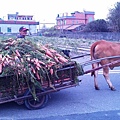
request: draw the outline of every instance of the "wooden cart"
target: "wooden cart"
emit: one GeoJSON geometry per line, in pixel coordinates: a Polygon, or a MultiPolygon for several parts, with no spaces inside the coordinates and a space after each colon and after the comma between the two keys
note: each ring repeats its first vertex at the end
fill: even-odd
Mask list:
{"type": "MultiPolygon", "coordinates": [[[[51,79],[51,83],[50,84],[49,80],[44,82],[40,84],[43,86],[40,88],[36,87],[35,89],[36,95],[36,100],[34,95],[33,95],[28,87],[27,83],[23,82],[19,78],[19,81],[17,81],[17,77],[19,76],[12,76],[14,75],[0,77],[0,104],[14,101],[15,102],[19,104],[25,104],[25,106],[29,109],[33,110],[34,109],[39,109],[45,107],[46,103],[47,104],[49,96],[49,93],[56,92],[60,90],[68,88],[77,86],[81,80],[78,79],[78,75],[79,76],[90,73],[90,72],[101,69],[104,67],[120,62],[120,60],[117,60],[112,63],[107,64],[98,68],[85,71],[83,70],[84,66],[92,64],[100,61],[106,59],[116,58],[120,58],[120,56],[110,56],[112,57],[107,57],[91,61],[87,61],[79,64],[79,71],[78,68],[78,63],[77,63],[74,61],[68,62],[70,63],[65,64],[60,68],[56,70],[57,78],[55,75],[54,77],[52,76],[49,78],[47,79],[51,79]]],[[[84,57],[82,56],[72,58],[75,59],[80,57],[84,57]]],[[[38,81],[39,83],[39,80],[38,81]]]]}
{"type": "MultiPolygon", "coordinates": [[[[8,76],[6,76],[0,77],[0,104],[14,101],[18,103],[19,104],[25,104],[25,106],[29,109],[38,109],[43,108],[46,104],[48,100],[49,93],[56,92],[60,90],[64,89],[78,85],[79,80],[75,77],[77,77],[77,66],[76,62],[69,62],[57,70],[57,77],[53,76],[55,77],[51,76],[52,77],[48,79],[51,79],[52,79],[51,84],[49,81],[43,81],[45,82],[40,84],[42,84],[42,87],[40,88],[36,87],[35,90],[37,99],[34,98],[34,95],[33,95],[28,87],[27,83],[21,81],[19,77],[19,82],[17,79],[18,76],[12,76],[14,75],[8,76]]],[[[39,83],[39,80],[38,81],[39,83]]]]}

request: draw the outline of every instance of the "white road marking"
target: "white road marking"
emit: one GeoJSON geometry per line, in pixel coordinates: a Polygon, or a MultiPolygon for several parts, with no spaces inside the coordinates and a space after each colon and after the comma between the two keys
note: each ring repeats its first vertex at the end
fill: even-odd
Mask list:
{"type": "MultiPolygon", "coordinates": [[[[120,70],[110,70],[109,73],[112,74],[116,73],[120,73],[120,70]]],[[[101,70],[97,72],[99,73],[97,74],[103,74],[103,71],[101,70]]]]}
{"type": "MultiPolygon", "coordinates": [[[[112,74],[119,74],[120,72],[120,70],[110,70],[109,73],[112,74]]],[[[98,74],[103,74],[103,71],[101,69],[99,72],[98,70],[98,74]]],[[[89,73],[85,75],[90,75],[92,73],[89,73]]]]}

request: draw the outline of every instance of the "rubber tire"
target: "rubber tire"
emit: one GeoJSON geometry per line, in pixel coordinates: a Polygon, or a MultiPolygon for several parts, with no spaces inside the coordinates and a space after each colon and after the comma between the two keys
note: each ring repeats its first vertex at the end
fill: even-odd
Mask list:
{"type": "MultiPolygon", "coordinates": [[[[26,98],[24,102],[26,107],[28,108],[26,109],[33,110],[40,109],[46,106],[46,105],[48,101],[48,95],[44,95],[40,96],[37,96],[39,100],[39,102],[34,100],[33,96],[32,98],[26,98]]],[[[26,91],[25,96],[30,95],[31,95],[30,91],[28,89],[27,92],[26,91]]],[[[42,91],[41,90],[41,92],[42,92],[42,91]]],[[[37,93],[37,92],[36,91],[36,93],[37,93]]]]}

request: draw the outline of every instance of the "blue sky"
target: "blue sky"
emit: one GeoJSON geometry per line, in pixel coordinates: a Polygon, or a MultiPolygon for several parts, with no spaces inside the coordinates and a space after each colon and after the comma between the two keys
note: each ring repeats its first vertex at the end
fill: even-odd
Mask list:
{"type": "Polygon", "coordinates": [[[113,8],[115,3],[118,2],[120,2],[120,0],[1,0],[0,15],[0,17],[6,19],[7,14],[13,14],[17,12],[19,12],[19,14],[26,15],[34,15],[35,20],[42,22],[48,22],[55,23],[55,19],[57,15],[57,14],[64,13],[66,12],[70,14],[71,12],[78,11],[82,12],[83,10],[90,11],[94,11],[95,13],[95,19],[106,19],[108,13],[110,8],[113,8]]]}

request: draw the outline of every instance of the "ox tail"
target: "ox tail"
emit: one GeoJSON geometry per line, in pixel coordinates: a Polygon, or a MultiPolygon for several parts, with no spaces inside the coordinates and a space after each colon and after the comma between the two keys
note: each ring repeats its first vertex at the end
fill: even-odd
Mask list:
{"type": "MultiPolygon", "coordinates": [[[[98,41],[94,43],[93,43],[90,49],[91,60],[95,60],[96,59],[95,54],[95,50],[96,46],[102,41],[98,41]]],[[[93,71],[92,73],[91,71],[91,76],[95,75],[95,71],[93,71]]],[[[92,69],[94,69],[94,64],[97,64],[95,63],[93,64],[92,65],[92,69]]]]}

